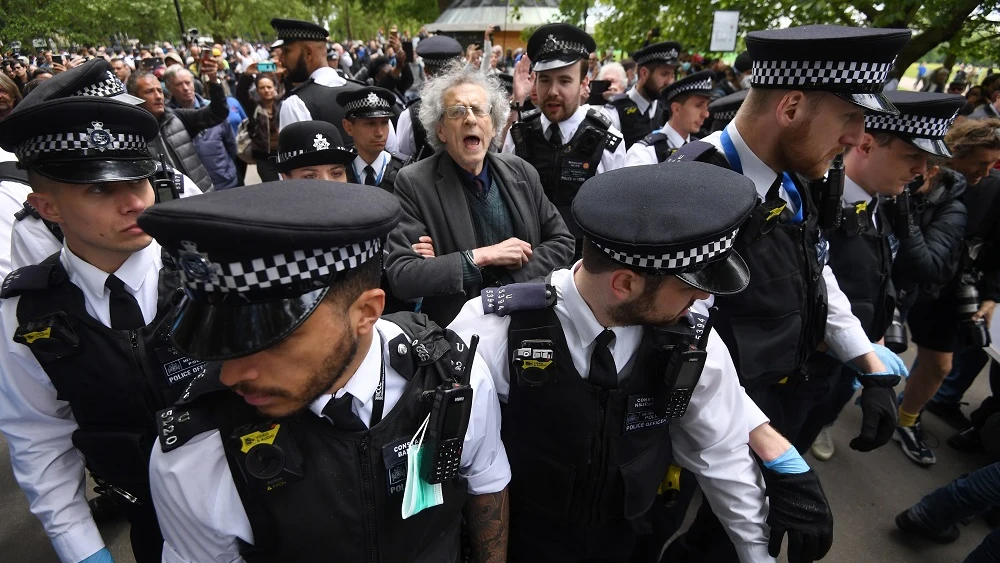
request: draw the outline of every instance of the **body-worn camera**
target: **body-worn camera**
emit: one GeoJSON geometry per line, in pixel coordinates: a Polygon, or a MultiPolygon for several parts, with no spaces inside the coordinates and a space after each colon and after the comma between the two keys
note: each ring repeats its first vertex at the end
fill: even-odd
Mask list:
{"type": "Polygon", "coordinates": [[[153,185],[156,203],[178,199],[183,191],[183,177],[171,168],[167,166],[164,156],[161,154],[159,168],[153,178],[153,185]]]}
{"type": "Polygon", "coordinates": [[[470,384],[471,368],[479,338],[477,334],[470,339],[469,350],[462,373],[459,379],[441,384],[435,389],[425,443],[425,454],[421,459],[420,477],[428,484],[442,483],[456,477],[459,471],[464,440],[472,410],[473,391],[470,384]]]}
{"type": "Polygon", "coordinates": [[[818,222],[820,229],[825,230],[835,229],[839,225],[841,217],[845,174],[843,158],[843,154],[838,154],[833,161],[825,179],[810,182],[810,186],[818,211],[818,222]]]}

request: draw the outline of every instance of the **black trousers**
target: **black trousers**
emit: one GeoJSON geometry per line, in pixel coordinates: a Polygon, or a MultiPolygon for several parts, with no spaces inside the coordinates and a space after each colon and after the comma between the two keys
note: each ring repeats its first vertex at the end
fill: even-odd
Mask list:
{"type": "Polygon", "coordinates": [[[127,508],[127,518],[130,524],[130,540],[136,563],[159,563],[162,559],[163,539],[152,502],[146,502],[141,505],[127,508]]]}

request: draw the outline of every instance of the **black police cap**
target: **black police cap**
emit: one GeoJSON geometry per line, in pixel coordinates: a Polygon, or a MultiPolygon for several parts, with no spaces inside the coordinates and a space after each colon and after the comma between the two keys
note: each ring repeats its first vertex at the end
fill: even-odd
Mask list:
{"type": "Polygon", "coordinates": [[[279,172],[286,173],[295,169],[310,166],[339,164],[346,165],[350,164],[356,156],[354,152],[344,146],[343,139],[337,127],[325,121],[302,121],[287,125],[279,132],[277,156],[272,161],[279,172]]]}
{"type": "Polygon", "coordinates": [[[78,96],[22,106],[18,105],[8,117],[0,121],[0,147],[16,155],[21,166],[57,181],[76,184],[136,180],[154,175],[157,166],[147,145],[156,139],[159,131],[156,119],[147,111],[139,107],[110,99],[90,96],[78,96]]]}
{"type": "Polygon", "coordinates": [[[338,93],[336,97],[337,104],[345,109],[345,117],[349,119],[354,118],[369,118],[390,117],[394,115],[392,109],[396,100],[394,94],[385,88],[370,86],[352,90],[348,90],[338,93]]]}
{"type": "Polygon", "coordinates": [[[297,41],[326,41],[330,33],[324,28],[314,23],[298,20],[277,18],[273,18],[270,23],[272,27],[276,32],[278,39],[271,45],[271,49],[279,48],[283,45],[297,41]]]}
{"type": "Polygon", "coordinates": [[[899,111],[899,115],[869,114],[865,116],[866,133],[885,132],[892,133],[919,148],[934,155],[949,158],[953,155],[943,141],[959,110],[966,104],[966,97],[959,95],[923,92],[891,91],[885,95],[899,111]]]}
{"type": "Polygon", "coordinates": [[[725,96],[714,101],[709,104],[710,117],[713,121],[713,130],[721,130],[730,122],[734,119],[739,109],[746,98],[749,90],[740,90],[732,94],[725,96]]]}
{"type": "Polygon", "coordinates": [[[905,29],[864,28],[826,25],[810,25],[790,28],[750,32],[746,39],[748,52],[753,60],[752,86],[756,88],[814,90],[831,92],[850,102],[870,110],[883,113],[898,113],[881,92],[897,55],[910,38],[910,31],[905,29]]]}
{"type": "Polygon", "coordinates": [[[714,80],[715,74],[711,69],[697,72],[675,81],[663,89],[660,96],[668,103],[674,98],[682,94],[689,93],[711,97],[714,86],[714,80]]]}
{"type": "Polygon", "coordinates": [[[421,58],[426,72],[430,75],[434,75],[463,56],[464,51],[460,43],[452,37],[441,35],[435,35],[419,41],[415,50],[416,54],[421,58]]]}
{"type": "Polygon", "coordinates": [[[638,50],[632,53],[633,60],[639,65],[662,64],[676,66],[680,64],[679,58],[682,51],[682,46],[679,42],[671,41],[666,41],[649,45],[638,50]]]}
{"type": "Polygon", "coordinates": [[[396,198],[387,192],[360,185],[314,180],[289,180],[209,193],[199,197],[175,200],[147,208],[138,219],[139,226],[159,242],[178,267],[188,298],[182,302],[171,333],[175,345],[187,356],[203,359],[225,359],[249,355],[275,345],[304,322],[343,275],[367,262],[381,259],[383,240],[400,220],[401,208],[396,198]]]}
{"type": "Polygon", "coordinates": [[[527,46],[527,53],[532,65],[532,70],[537,72],[562,68],[588,58],[590,53],[596,51],[596,43],[592,37],[583,30],[567,23],[552,23],[538,27],[529,39],[527,46]]]}
{"type": "Polygon", "coordinates": [[[675,275],[693,287],[715,294],[732,294],[743,290],[749,284],[749,273],[746,264],[733,248],[740,229],[757,205],[758,197],[753,182],[740,174],[724,168],[700,162],[678,162],[652,166],[627,167],[597,175],[585,182],[574,199],[572,209],[574,217],[590,243],[610,258],[633,270],[646,273],[675,275]]]}
{"type": "Polygon", "coordinates": [[[124,85],[116,76],[110,64],[102,58],[96,58],[79,66],[64,71],[43,82],[35,88],[19,103],[18,107],[26,109],[37,104],[61,98],[90,96],[108,98],[134,105],[144,103],[142,99],[128,94],[124,85]]]}

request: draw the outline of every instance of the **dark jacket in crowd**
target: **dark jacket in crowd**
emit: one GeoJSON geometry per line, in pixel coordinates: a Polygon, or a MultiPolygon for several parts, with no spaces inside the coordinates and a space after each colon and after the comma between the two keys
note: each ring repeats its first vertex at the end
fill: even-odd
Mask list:
{"type": "Polygon", "coordinates": [[[915,194],[912,198],[911,207],[914,217],[914,224],[909,238],[902,239],[892,270],[893,283],[897,291],[901,308],[906,308],[918,300],[923,301],[936,299],[942,290],[957,274],[962,251],[967,221],[967,211],[962,199],[967,187],[963,176],[942,166],[934,186],[927,194],[915,194]]]}
{"type": "Polygon", "coordinates": [[[212,179],[200,158],[193,139],[201,132],[206,129],[226,122],[229,114],[225,92],[220,84],[212,83],[209,89],[211,103],[205,107],[190,109],[171,108],[168,104],[159,121],[160,135],[152,145],[156,155],[163,154],[171,165],[185,174],[204,192],[213,190],[212,179]]]}
{"type": "MultiPolygon", "coordinates": [[[[389,236],[387,270],[389,284],[396,296],[404,300],[424,299],[420,311],[443,326],[452,321],[466,301],[479,295],[482,285],[466,286],[464,282],[464,258],[462,253],[485,245],[478,244],[467,196],[456,165],[445,150],[432,157],[405,167],[399,172],[395,184],[395,192],[405,212],[400,224],[389,236]],[[423,258],[410,247],[422,236],[432,237],[436,258],[423,258]]],[[[553,270],[570,265],[574,251],[574,240],[556,208],[544,194],[536,169],[516,155],[489,152],[487,156],[489,170],[498,187],[512,219],[514,236],[530,244],[534,253],[523,268],[503,272],[515,283],[543,277],[553,270]]]]}
{"type": "Polygon", "coordinates": [[[994,169],[977,184],[968,188],[965,193],[963,200],[968,211],[968,219],[965,235],[966,243],[970,244],[979,241],[983,241],[983,247],[975,263],[976,268],[982,272],[982,278],[977,285],[981,300],[1000,301],[1000,196],[1000,171],[994,169]]]}
{"type": "MultiPolygon", "coordinates": [[[[235,163],[238,153],[235,134],[229,122],[230,112],[228,98],[223,98],[222,104],[227,108],[226,118],[222,123],[205,128],[192,135],[193,142],[199,157],[208,173],[216,190],[228,189],[239,186],[239,179],[235,163]]],[[[199,109],[211,106],[209,102],[196,94],[194,108],[199,109]]],[[[170,107],[175,110],[182,109],[177,105],[176,101],[172,101],[170,107]]]]}

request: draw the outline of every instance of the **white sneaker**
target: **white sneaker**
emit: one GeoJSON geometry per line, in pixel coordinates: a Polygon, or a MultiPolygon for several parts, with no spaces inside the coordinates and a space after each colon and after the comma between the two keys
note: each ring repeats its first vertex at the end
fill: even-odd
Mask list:
{"type": "Polygon", "coordinates": [[[811,451],[815,458],[822,461],[830,460],[835,452],[835,448],[832,435],[832,426],[824,426],[811,446],[811,451]]]}

